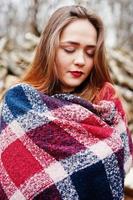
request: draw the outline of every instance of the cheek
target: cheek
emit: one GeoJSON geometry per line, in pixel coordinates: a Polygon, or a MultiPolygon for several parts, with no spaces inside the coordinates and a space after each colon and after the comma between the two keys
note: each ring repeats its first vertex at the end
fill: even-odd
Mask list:
{"type": "Polygon", "coordinates": [[[93,61],[90,66],[90,62],[89,65],[87,65],[85,72],[86,75],[85,76],[86,79],[90,74],[93,69],[93,61]]]}
{"type": "Polygon", "coordinates": [[[60,67],[63,63],[63,56],[61,51],[59,49],[56,55],[56,64],[57,68],[61,68],[60,67]]]}
{"type": "Polygon", "coordinates": [[[60,76],[60,79],[63,75],[66,69],[66,67],[65,60],[62,58],[58,59],[57,57],[55,64],[56,64],[57,73],[59,78],[60,76]]]}
{"type": "Polygon", "coordinates": [[[93,60],[89,60],[91,61],[88,61],[87,65],[87,69],[86,70],[88,73],[92,70],[94,65],[94,61],[93,60]]]}
{"type": "Polygon", "coordinates": [[[68,56],[60,55],[60,57],[57,57],[56,60],[56,67],[59,73],[62,73],[66,71],[66,69],[67,71],[70,65],[70,60],[66,57],[68,56]]]}

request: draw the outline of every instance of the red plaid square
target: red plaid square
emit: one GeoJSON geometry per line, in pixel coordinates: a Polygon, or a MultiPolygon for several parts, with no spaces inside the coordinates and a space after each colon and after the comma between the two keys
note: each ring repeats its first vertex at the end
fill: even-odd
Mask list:
{"type": "Polygon", "coordinates": [[[4,165],[5,169],[12,180],[16,186],[20,186],[23,183],[30,177],[34,175],[36,173],[42,170],[42,166],[39,163],[32,155],[30,151],[22,144],[20,140],[17,139],[17,140],[8,146],[2,154],[2,161],[4,165]]]}

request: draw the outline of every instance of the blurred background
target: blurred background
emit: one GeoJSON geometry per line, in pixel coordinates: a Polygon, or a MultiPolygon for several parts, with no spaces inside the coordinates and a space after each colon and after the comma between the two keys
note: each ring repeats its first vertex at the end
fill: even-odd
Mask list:
{"type": "MultiPolygon", "coordinates": [[[[52,13],[58,8],[62,6],[67,5],[77,4],[85,6],[89,9],[93,9],[102,19],[104,23],[105,27],[105,35],[107,51],[109,60],[110,72],[115,84],[117,90],[123,103],[125,109],[127,113],[127,116],[129,128],[133,136],[133,0],[64,0],[0,0],[0,96],[2,96],[3,92],[16,82],[23,73],[30,63],[32,61],[37,43],[38,43],[41,32],[44,28],[45,24],[52,13]]],[[[133,199],[133,170],[131,170],[126,179],[125,186],[126,200],[130,200],[133,199]]]]}

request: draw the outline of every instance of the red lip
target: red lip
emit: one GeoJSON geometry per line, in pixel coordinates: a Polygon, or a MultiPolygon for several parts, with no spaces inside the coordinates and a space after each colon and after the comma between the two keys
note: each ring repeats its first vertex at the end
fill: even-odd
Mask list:
{"type": "Polygon", "coordinates": [[[79,71],[70,71],[70,73],[71,73],[73,77],[77,78],[80,77],[83,73],[79,71]]]}

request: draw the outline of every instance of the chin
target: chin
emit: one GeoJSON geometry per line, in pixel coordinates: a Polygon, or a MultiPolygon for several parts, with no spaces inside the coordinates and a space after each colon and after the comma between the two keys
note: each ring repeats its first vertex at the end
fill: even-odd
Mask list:
{"type": "Polygon", "coordinates": [[[68,85],[70,87],[76,87],[82,84],[83,81],[80,81],[78,82],[73,81],[65,84],[68,85]]]}

